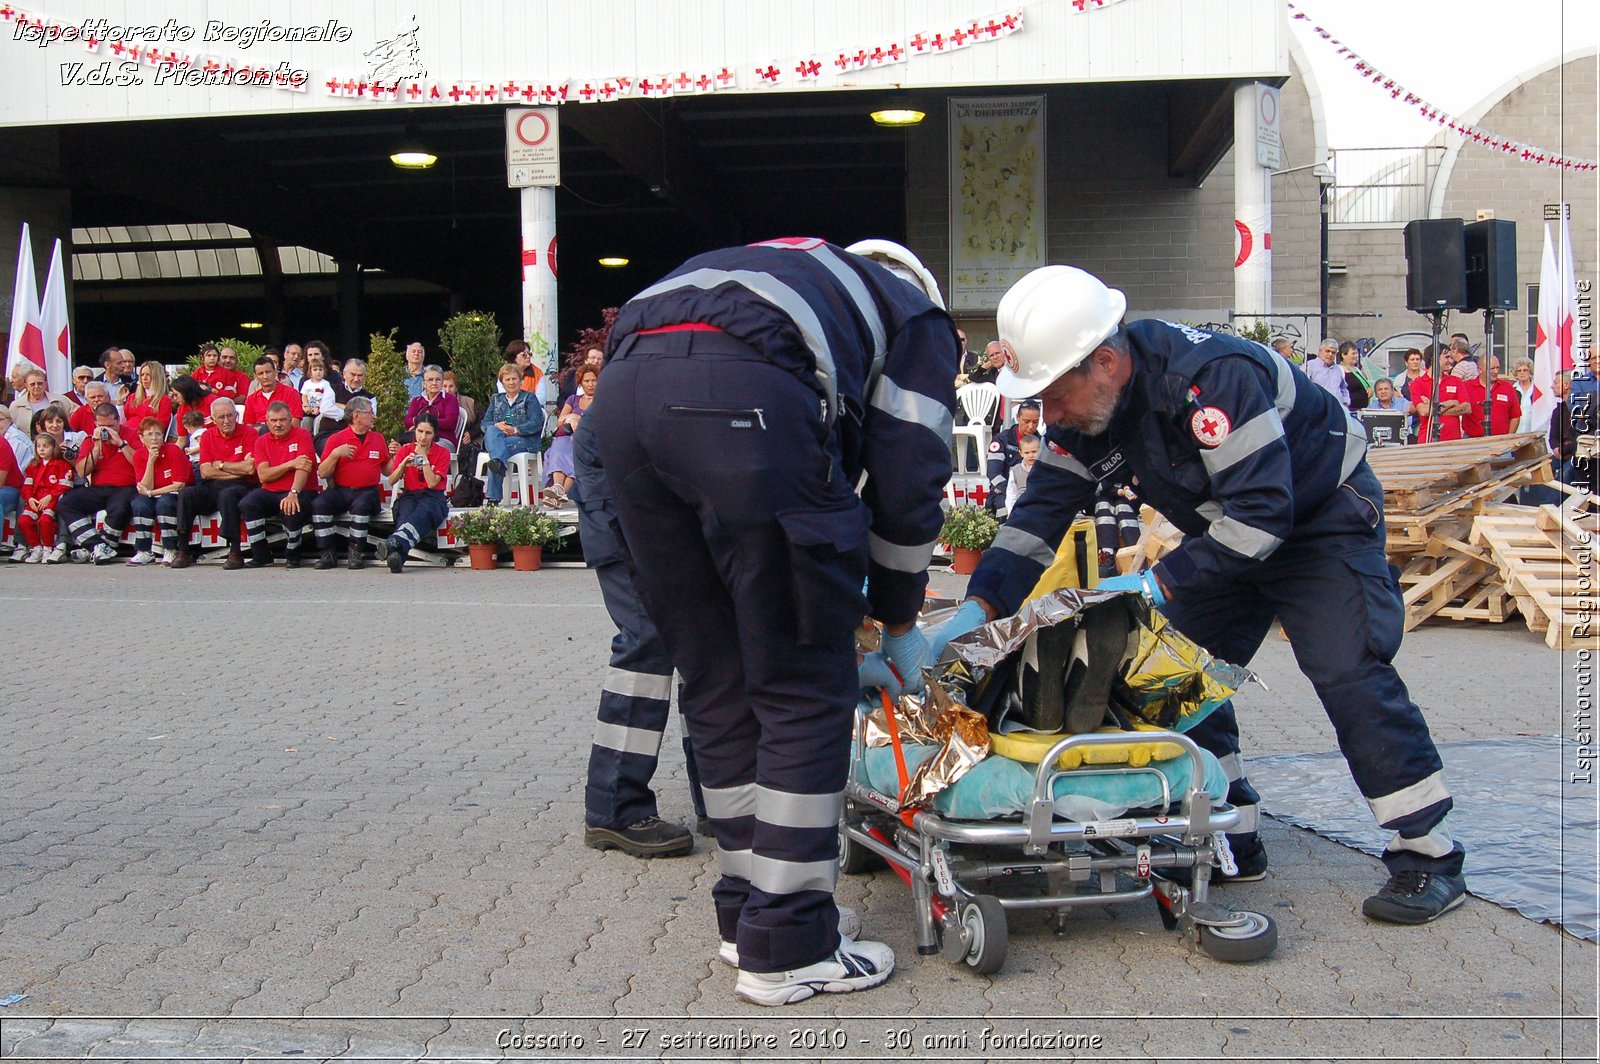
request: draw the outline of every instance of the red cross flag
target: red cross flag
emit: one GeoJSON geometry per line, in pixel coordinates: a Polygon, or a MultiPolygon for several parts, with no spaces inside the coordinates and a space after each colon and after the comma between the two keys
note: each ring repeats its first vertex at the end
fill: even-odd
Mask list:
{"type": "Polygon", "coordinates": [[[42,371],[46,370],[40,304],[38,300],[29,225],[24,221],[18,255],[5,371],[8,378],[22,362],[42,371]]]}
{"type": "Polygon", "coordinates": [[[928,53],[931,49],[931,40],[929,35],[921,31],[912,35],[908,42],[910,53],[914,56],[920,56],[928,53]]]}
{"type": "Polygon", "coordinates": [[[783,71],[775,64],[770,63],[765,66],[757,66],[756,71],[759,83],[764,86],[771,86],[779,84],[783,78],[783,71]]]}
{"type": "Polygon", "coordinates": [[[821,61],[813,56],[799,60],[795,65],[795,72],[801,82],[810,82],[817,81],[820,77],[822,66],[821,61]]]}
{"type": "Polygon", "coordinates": [[[1530,427],[1535,431],[1547,431],[1555,405],[1554,382],[1556,373],[1576,367],[1575,348],[1578,307],[1576,282],[1571,245],[1570,220],[1563,216],[1560,235],[1560,253],[1558,257],[1549,223],[1545,228],[1537,317],[1530,427]]]}
{"type": "Polygon", "coordinates": [[[949,50],[957,50],[971,46],[974,42],[968,26],[962,24],[951,31],[947,38],[949,50]]]}

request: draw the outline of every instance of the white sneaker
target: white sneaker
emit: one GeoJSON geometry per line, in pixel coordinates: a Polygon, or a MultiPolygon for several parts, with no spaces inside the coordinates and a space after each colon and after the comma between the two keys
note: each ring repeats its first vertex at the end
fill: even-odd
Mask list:
{"type": "Polygon", "coordinates": [[[175,550],[167,548],[163,548],[161,558],[161,565],[170,567],[175,559],[175,550]]]}
{"type": "Polygon", "coordinates": [[[734,990],[738,996],[753,1003],[765,1006],[780,1006],[804,1001],[819,993],[844,993],[874,987],[885,982],[893,970],[894,956],[890,947],[881,943],[841,939],[839,947],[831,957],[808,966],[783,972],[757,973],[740,970],[734,990]]]}
{"type": "Polygon", "coordinates": [[[64,562],[67,556],[67,548],[63,545],[59,544],[47,551],[43,558],[44,563],[49,564],[58,564],[64,562]]]}
{"type": "Polygon", "coordinates": [[[116,549],[109,544],[102,542],[95,546],[90,556],[92,562],[96,565],[110,564],[116,561],[118,556],[116,549]]]}
{"type": "MultiPolygon", "coordinates": [[[[862,921],[856,910],[846,906],[838,905],[838,931],[843,938],[854,940],[862,932],[862,921]]],[[[718,957],[724,964],[737,969],[739,964],[736,942],[722,941],[719,946],[718,957]]]]}
{"type": "Polygon", "coordinates": [[[80,547],[72,549],[70,553],[71,560],[75,563],[83,564],[89,562],[90,558],[90,552],[86,549],[80,547]]]}
{"type": "Polygon", "coordinates": [[[9,560],[14,563],[21,563],[27,561],[31,549],[25,545],[18,545],[12,550],[9,560]]]}
{"type": "Polygon", "coordinates": [[[44,562],[47,554],[46,548],[41,545],[31,549],[28,555],[24,560],[28,563],[37,564],[44,562]]]}
{"type": "Polygon", "coordinates": [[[136,554],[125,563],[130,566],[142,566],[150,564],[155,561],[155,557],[151,551],[140,551],[134,553],[136,554]]]}

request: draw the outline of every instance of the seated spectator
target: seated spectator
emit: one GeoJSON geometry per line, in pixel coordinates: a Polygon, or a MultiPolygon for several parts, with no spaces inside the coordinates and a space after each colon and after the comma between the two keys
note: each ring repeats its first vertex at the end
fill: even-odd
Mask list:
{"type": "Polygon", "coordinates": [[[290,341],[283,349],[280,377],[284,383],[299,391],[306,380],[306,358],[302,345],[290,341]]]}
{"type": "Polygon", "coordinates": [[[76,460],[79,448],[87,433],[71,431],[68,427],[68,414],[59,406],[53,405],[35,414],[32,426],[30,426],[30,435],[34,437],[41,433],[48,433],[56,438],[58,455],[70,464],[76,460]]]}
{"type": "Polygon", "coordinates": [[[23,378],[23,387],[10,405],[11,421],[20,426],[30,425],[34,414],[48,406],[60,396],[53,396],[48,392],[46,375],[43,371],[36,369],[28,369],[23,378]]]}
{"type": "Polygon", "coordinates": [[[319,557],[315,567],[320,570],[335,568],[337,523],[341,516],[349,515],[346,529],[348,569],[359,570],[365,565],[364,549],[370,522],[380,510],[379,485],[390,459],[389,447],[383,436],[374,430],[375,416],[368,401],[354,397],[345,407],[347,426],[329,438],[317,473],[331,483],[311,504],[312,520],[319,557]]]}
{"type": "Polygon", "coordinates": [[[191,409],[181,416],[179,440],[185,452],[195,467],[195,477],[198,478],[198,471],[200,440],[207,428],[205,416],[198,409],[191,409]]]}
{"type": "MultiPolygon", "coordinates": [[[[32,435],[14,423],[10,409],[0,406],[0,437],[4,437],[11,446],[19,468],[25,469],[33,457],[32,435]]],[[[31,428],[32,420],[39,415],[33,413],[25,424],[27,428],[31,428]]]]}
{"type": "MultiPolygon", "coordinates": [[[[35,457],[24,472],[21,489],[20,510],[17,520],[19,538],[28,551],[23,560],[30,563],[58,563],[65,557],[65,547],[57,544],[57,509],[61,496],[72,487],[73,471],[71,465],[61,454],[57,438],[48,432],[36,434],[34,442],[35,457]]],[[[0,452],[0,469],[5,465],[3,452],[0,452]]],[[[0,483],[0,494],[4,492],[4,484],[0,483]]],[[[8,479],[0,476],[1,483],[8,479]]]]}
{"type": "Polygon", "coordinates": [[[334,386],[329,380],[326,360],[318,354],[313,354],[306,362],[306,376],[300,387],[302,406],[305,421],[310,422],[302,425],[315,433],[321,431],[316,421],[319,417],[331,422],[341,416],[335,413],[334,386]]]}
{"type": "Polygon", "coordinates": [[[153,527],[159,522],[164,564],[171,565],[175,557],[179,538],[177,522],[179,492],[193,480],[192,465],[181,446],[166,439],[166,433],[158,419],[146,418],[138,430],[142,446],[134,463],[139,479],[132,505],[135,553],[127,564],[133,566],[147,565],[155,560],[153,549],[153,527]]]}
{"type": "Polygon", "coordinates": [[[190,374],[194,379],[207,387],[216,395],[224,395],[234,399],[240,398],[233,373],[221,367],[219,349],[213,344],[204,344],[200,350],[200,365],[190,374]]]}
{"type": "MultiPolygon", "coordinates": [[[[11,445],[4,437],[0,437],[0,522],[6,515],[18,512],[21,500],[24,474],[11,445]]],[[[0,545],[13,560],[17,560],[15,550],[10,549],[9,545],[0,545]]],[[[20,544],[27,542],[19,539],[18,549],[23,549],[20,544]]],[[[23,557],[27,556],[25,549],[23,557]]]]}
{"type": "MultiPolygon", "coordinates": [[[[535,392],[543,376],[542,371],[533,364],[533,357],[530,347],[526,341],[515,338],[506,345],[503,356],[505,364],[515,366],[521,375],[520,390],[535,392]]],[[[497,389],[503,389],[504,385],[497,374],[497,389]]]]}
{"type": "Polygon", "coordinates": [[[246,564],[254,569],[272,564],[272,550],[268,541],[266,528],[268,517],[279,517],[285,532],[285,568],[298,568],[300,564],[300,545],[308,514],[309,499],[303,501],[302,494],[312,494],[315,474],[314,446],[309,432],[295,424],[295,415],[286,402],[274,402],[266,409],[267,431],[256,438],[253,454],[260,484],[240,501],[240,513],[250,540],[250,557],[246,564]]]}
{"type": "MultiPolygon", "coordinates": [[[[453,451],[461,415],[460,407],[457,398],[444,390],[444,372],[438,365],[429,365],[423,368],[421,379],[421,390],[410,402],[403,422],[407,430],[412,429],[417,418],[423,413],[429,413],[434,417],[438,427],[439,438],[438,443],[453,451]]],[[[398,438],[400,443],[411,442],[409,430],[398,438]]]]}
{"type": "Polygon", "coordinates": [[[217,397],[210,388],[190,375],[180,375],[171,381],[170,389],[178,403],[175,412],[178,442],[189,446],[185,424],[189,413],[198,413],[202,425],[209,423],[210,411],[213,403],[217,397]]]}
{"type": "Polygon", "coordinates": [[[1040,447],[1039,436],[1030,434],[1021,438],[1018,445],[1020,460],[1011,470],[1007,485],[1005,497],[1005,510],[1009,514],[1026,486],[1027,478],[1037,458],[1040,447]]]}
{"type": "Polygon", "coordinates": [[[583,373],[588,370],[599,371],[604,361],[603,347],[595,346],[584,350],[581,355],[574,353],[575,360],[569,369],[562,375],[558,386],[557,403],[558,409],[565,406],[570,397],[583,394],[583,373]]]}
{"type": "Polygon", "coordinates": [[[543,443],[544,413],[534,392],[519,390],[521,373],[514,363],[505,363],[499,370],[500,391],[491,399],[483,419],[484,449],[489,455],[486,499],[503,503],[506,462],[515,454],[538,453],[543,443]]]}
{"type": "MultiPolygon", "coordinates": [[[[362,359],[351,358],[345,361],[340,377],[329,377],[334,393],[334,409],[324,415],[322,428],[317,437],[319,452],[325,447],[327,439],[341,428],[345,413],[345,406],[353,398],[362,398],[371,402],[374,415],[377,409],[376,397],[364,387],[366,364],[362,359]]],[[[308,348],[318,343],[314,341],[308,348]]]]}
{"type": "Polygon", "coordinates": [[[72,388],[60,398],[67,401],[61,406],[69,412],[87,404],[88,400],[85,390],[93,375],[92,368],[85,366],[79,366],[72,369],[72,388]]]}
{"type": "MultiPolygon", "coordinates": [[[[108,400],[118,405],[135,384],[130,372],[122,370],[124,362],[122,351],[114,346],[105,350],[100,357],[101,372],[94,378],[107,386],[108,400]]],[[[132,360],[131,352],[127,361],[131,371],[132,360]]]]}
{"type": "Polygon", "coordinates": [[[137,435],[145,418],[155,418],[161,425],[165,434],[171,432],[174,422],[174,399],[170,392],[168,378],[164,367],[159,361],[151,360],[139,366],[136,386],[126,397],[123,404],[123,426],[126,436],[137,435]]]}
{"type": "Polygon", "coordinates": [[[384,546],[388,565],[391,573],[400,573],[411,550],[423,539],[433,534],[448,516],[449,503],[444,490],[449,471],[450,453],[436,442],[437,427],[431,414],[423,413],[413,428],[415,440],[400,449],[387,479],[390,486],[403,479],[403,493],[396,497],[392,506],[394,527],[384,546]]]}
{"type": "Polygon", "coordinates": [[[139,450],[122,435],[117,408],[106,402],[96,409],[94,430],[80,452],[75,469],[77,475],[89,481],[86,486],[73,488],[62,496],[59,506],[60,520],[78,551],[73,557],[99,565],[113,563],[117,557],[116,544],[130,521],[138,476],[133,463],[139,450]],[[95,516],[100,509],[105,511],[104,530],[96,529],[95,516]]]}
{"type": "Polygon", "coordinates": [[[196,519],[219,511],[222,537],[229,549],[224,569],[242,569],[244,562],[240,547],[241,501],[259,485],[254,451],[257,438],[255,431],[239,423],[236,402],[225,396],[217,396],[212,405],[212,426],[202,434],[199,451],[200,479],[182,489],[178,496],[177,523],[179,541],[171,564],[174,569],[188,568],[195,562],[189,538],[196,519]]]}
{"type": "Polygon", "coordinates": [[[415,341],[408,344],[404,353],[406,365],[406,372],[403,379],[408,393],[408,399],[413,399],[422,394],[423,388],[426,356],[424,345],[415,341]]]}
{"type": "Polygon", "coordinates": [[[67,427],[72,431],[82,433],[86,436],[95,429],[95,411],[101,405],[111,402],[111,390],[105,382],[94,379],[86,387],[87,404],[69,413],[67,427]]]}
{"type": "Polygon", "coordinates": [[[1405,400],[1396,395],[1393,381],[1388,378],[1379,378],[1373,385],[1374,390],[1373,397],[1367,409],[1381,411],[1389,411],[1401,413],[1410,413],[1412,408],[1405,400]]]}
{"type": "Polygon", "coordinates": [[[233,347],[223,346],[219,354],[219,369],[226,373],[227,387],[222,387],[212,384],[213,390],[221,394],[227,394],[236,399],[247,396],[252,382],[252,376],[239,369],[237,353],[233,347]]]}
{"type": "Polygon", "coordinates": [[[443,391],[456,398],[461,411],[461,416],[465,423],[464,442],[477,442],[481,434],[479,420],[481,412],[475,399],[459,392],[459,381],[454,371],[445,371],[443,375],[443,391]]]}
{"type": "Polygon", "coordinates": [[[272,404],[282,403],[290,410],[292,419],[297,422],[302,416],[301,396],[297,390],[279,381],[277,368],[269,358],[263,356],[255,361],[253,368],[257,389],[247,396],[244,407],[244,423],[254,428],[265,424],[268,410],[272,404]]]}
{"type": "Polygon", "coordinates": [[[572,435],[593,400],[600,371],[592,365],[583,365],[576,375],[579,390],[567,399],[557,419],[557,427],[546,456],[545,467],[546,486],[543,499],[550,505],[558,505],[564,501],[575,477],[572,444],[572,435]]]}

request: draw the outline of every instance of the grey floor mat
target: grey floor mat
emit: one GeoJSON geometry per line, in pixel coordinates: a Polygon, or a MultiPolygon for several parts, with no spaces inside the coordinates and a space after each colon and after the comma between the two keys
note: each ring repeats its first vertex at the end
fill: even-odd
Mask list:
{"type": "MultiPolygon", "coordinates": [[[[1450,820],[1453,835],[1469,849],[1466,871],[1469,892],[1537,920],[1559,924],[1573,935],[1600,942],[1597,891],[1597,794],[1592,769],[1582,782],[1579,743],[1552,735],[1445,743],[1439,747],[1455,806],[1450,820]]],[[[1380,854],[1390,835],[1376,826],[1339,753],[1325,753],[1246,757],[1250,779],[1263,796],[1263,810],[1278,819],[1374,855],[1380,854]]]]}

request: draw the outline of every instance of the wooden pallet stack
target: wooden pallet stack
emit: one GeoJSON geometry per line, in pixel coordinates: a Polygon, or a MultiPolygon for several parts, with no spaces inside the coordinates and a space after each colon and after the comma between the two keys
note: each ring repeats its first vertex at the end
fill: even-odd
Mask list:
{"type": "Polygon", "coordinates": [[[1600,585],[1596,579],[1595,543],[1600,537],[1600,513],[1587,508],[1594,499],[1575,495],[1561,506],[1504,508],[1479,515],[1472,526],[1471,543],[1492,557],[1499,580],[1532,631],[1544,633],[1546,643],[1557,650],[1596,647],[1596,613],[1600,603],[1600,585]]]}
{"type": "Polygon", "coordinates": [[[1548,448],[1538,434],[1521,434],[1414,446],[1373,448],[1368,459],[1383,486],[1388,557],[1400,569],[1406,631],[1431,618],[1499,623],[1514,615],[1518,604],[1502,577],[1491,550],[1468,540],[1477,516],[1525,509],[1500,505],[1522,486],[1552,481],[1548,448]]]}

